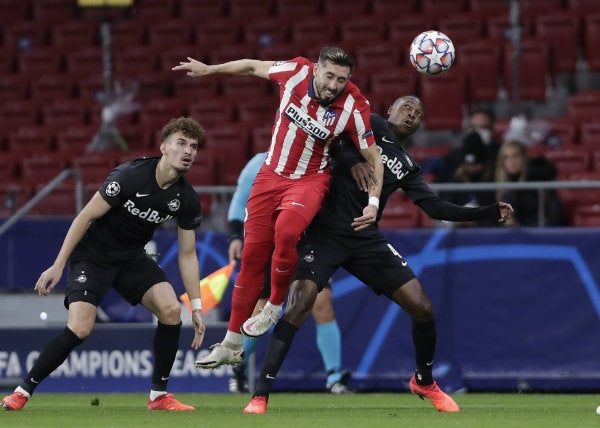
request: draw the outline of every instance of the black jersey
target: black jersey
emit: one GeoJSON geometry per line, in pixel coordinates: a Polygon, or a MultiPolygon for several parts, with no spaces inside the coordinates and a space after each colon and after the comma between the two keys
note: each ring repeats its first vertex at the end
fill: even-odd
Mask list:
{"type": "MultiPolygon", "coordinates": [[[[433,218],[455,221],[485,220],[496,221],[499,217],[498,203],[479,208],[470,208],[458,206],[441,200],[424,180],[419,166],[401,144],[395,141],[386,119],[376,114],[371,114],[371,125],[384,165],[384,175],[377,220],[379,221],[387,201],[393,192],[402,189],[412,201],[433,218]]],[[[356,234],[351,225],[354,218],[361,216],[364,208],[368,202],[368,193],[360,190],[351,174],[351,167],[356,163],[364,160],[353,145],[343,141],[332,150],[332,179],[329,192],[311,226],[356,234]]],[[[357,233],[371,235],[379,233],[377,225],[374,224],[357,233]]]]}
{"type": "Polygon", "coordinates": [[[180,228],[191,230],[198,228],[201,221],[201,208],[198,196],[185,176],[181,176],[178,181],[166,189],[160,189],[155,177],[159,156],[135,159],[114,168],[99,189],[99,193],[112,207],[105,215],[93,222],[77,247],[92,254],[97,261],[109,263],[127,261],[141,253],[147,242],[151,239],[156,228],[162,223],[174,218],[180,228]]]}

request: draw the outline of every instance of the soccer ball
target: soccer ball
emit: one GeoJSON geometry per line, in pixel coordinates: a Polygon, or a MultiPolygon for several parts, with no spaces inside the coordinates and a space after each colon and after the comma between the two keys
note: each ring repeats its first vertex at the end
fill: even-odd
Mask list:
{"type": "Polygon", "coordinates": [[[454,61],[455,57],[455,51],[453,43],[448,36],[438,31],[432,30],[421,33],[415,37],[411,45],[410,52],[410,60],[415,69],[421,73],[429,75],[434,75],[442,73],[448,70],[454,61]]]}

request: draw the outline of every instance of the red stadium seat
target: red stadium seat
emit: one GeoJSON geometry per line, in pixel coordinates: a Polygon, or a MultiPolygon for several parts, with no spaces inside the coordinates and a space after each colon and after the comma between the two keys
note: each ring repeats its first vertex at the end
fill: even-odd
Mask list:
{"type": "Polygon", "coordinates": [[[415,206],[411,201],[404,199],[403,193],[397,192],[391,195],[387,203],[380,221],[379,222],[379,226],[381,230],[392,229],[404,229],[415,228],[419,226],[420,212],[419,208],[415,206]]]}
{"type": "MultiPolygon", "coordinates": [[[[62,216],[74,216],[77,214],[76,207],[75,186],[69,182],[64,182],[56,188],[44,198],[28,212],[28,215],[62,216]]],[[[39,193],[45,185],[41,184],[34,187],[34,194],[39,193]]]]}
{"type": "Polygon", "coordinates": [[[408,72],[392,73],[382,71],[371,74],[369,89],[364,91],[364,93],[371,103],[371,111],[377,113],[384,113],[385,109],[394,102],[398,96],[408,94],[417,94],[417,72],[409,69],[408,72]],[[379,111],[379,109],[384,109],[383,111],[379,111]]]}
{"type": "Polygon", "coordinates": [[[228,102],[223,102],[223,97],[213,97],[209,98],[205,97],[197,100],[188,105],[189,115],[195,119],[206,128],[210,128],[213,129],[219,126],[224,126],[234,120],[234,106],[228,102]]]}
{"type": "Polygon", "coordinates": [[[67,163],[63,156],[55,154],[51,154],[47,153],[29,157],[22,160],[22,182],[31,184],[33,185],[46,184],[56,177],[61,172],[67,167],[67,163]]]}
{"type": "Polygon", "coordinates": [[[263,18],[272,14],[271,6],[271,2],[262,0],[235,0],[228,3],[229,7],[228,10],[229,16],[246,20],[256,18],[263,18]]]}
{"type": "Polygon", "coordinates": [[[4,40],[4,47],[10,49],[18,49],[25,50],[42,48],[48,44],[48,31],[44,22],[26,21],[18,21],[16,22],[12,22],[3,28],[4,40]]]}
{"type": "Polygon", "coordinates": [[[566,0],[566,8],[569,12],[574,13],[579,16],[583,17],[600,12],[600,3],[595,0],[566,0]]]}
{"type": "Polygon", "coordinates": [[[228,45],[220,46],[219,50],[214,50],[208,53],[208,59],[209,63],[213,64],[217,64],[240,59],[245,58],[255,58],[255,46],[250,44],[237,43],[233,45],[228,45]]]}
{"type": "Polygon", "coordinates": [[[11,183],[15,181],[19,178],[20,174],[20,166],[19,162],[22,156],[18,153],[12,152],[2,152],[2,154],[0,157],[0,183],[11,183]]]}
{"type": "Polygon", "coordinates": [[[197,0],[179,0],[180,5],[179,6],[180,12],[179,16],[184,19],[189,19],[192,21],[196,21],[198,17],[202,17],[204,21],[209,21],[218,19],[223,17],[225,13],[226,0],[199,1],[197,0]]]}
{"type": "Polygon", "coordinates": [[[600,111],[600,100],[592,96],[580,95],[576,95],[568,98],[567,101],[566,112],[569,119],[573,121],[573,123],[580,125],[587,122],[594,121],[597,119],[600,111]]]}
{"type": "Polygon", "coordinates": [[[0,183],[0,217],[6,217],[10,216],[28,202],[32,195],[32,187],[24,184],[11,183],[4,180],[0,183]]]}
{"type": "Polygon", "coordinates": [[[468,91],[470,102],[490,101],[495,101],[497,98],[499,87],[498,75],[501,71],[500,65],[501,51],[501,45],[488,41],[480,41],[482,42],[462,43],[460,46],[460,55],[457,55],[456,61],[453,67],[460,68],[460,71],[465,73],[468,79],[468,91]]]}
{"type": "MultiPolygon", "coordinates": [[[[269,93],[269,89],[274,85],[276,86],[273,82],[263,79],[258,79],[253,76],[232,76],[221,81],[222,85],[221,88],[222,96],[229,97],[234,103],[236,99],[248,99],[257,97],[259,98],[264,97],[269,93]]],[[[275,107],[278,104],[274,104],[275,107]]]]}
{"type": "MultiPolygon", "coordinates": [[[[240,42],[241,36],[240,25],[239,21],[228,19],[224,20],[204,21],[197,23],[193,26],[194,42],[197,46],[229,46],[240,42]]],[[[196,55],[200,55],[200,53],[196,53],[196,55]]],[[[193,54],[189,56],[195,57],[193,54]]]]}
{"type": "Polygon", "coordinates": [[[581,227],[600,227],[600,205],[599,203],[589,206],[585,206],[577,207],[574,212],[573,225],[581,227]]]}
{"type": "Polygon", "coordinates": [[[16,58],[16,67],[19,74],[23,76],[28,76],[31,78],[38,77],[42,74],[49,74],[63,72],[63,58],[60,53],[47,47],[46,48],[33,50],[19,53],[16,58]]]}
{"type": "Polygon", "coordinates": [[[85,186],[89,186],[93,185],[95,187],[101,184],[106,178],[110,172],[116,165],[116,156],[114,153],[106,152],[91,152],[82,155],[76,156],[71,159],[71,167],[78,171],[82,179],[85,186]]]}
{"type": "Polygon", "coordinates": [[[577,48],[580,44],[579,31],[579,19],[573,15],[566,15],[562,10],[553,14],[537,16],[534,19],[534,26],[536,37],[540,38],[546,41],[551,49],[551,59],[554,71],[559,72],[573,72],[576,70],[577,56],[577,48]]]}
{"type": "Polygon", "coordinates": [[[103,67],[103,55],[101,47],[86,47],[73,51],[65,53],[66,59],[66,71],[74,75],[84,76],[96,75],[101,74],[103,67]]]}
{"type": "Polygon", "coordinates": [[[403,15],[413,13],[416,11],[417,0],[408,0],[400,2],[396,0],[371,0],[371,6],[372,12],[377,15],[384,15],[388,16],[403,15]]]}
{"type": "Polygon", "coordinates": [[[135,100],[139,102],[147,103],[156,98],[162,98],[171,97],[172,93],[172,71],[171,73],[163,71],[148,71],[146,72],[141,72],[135,76],[131,75],[123,79],[123,83],[127,85],[132,85],[135,89],[135,100]]]}
{"type": "Polygon", "coordinates": [[[251,133],[250,152],[250,156],[253,156],[258,153],[266,151],[269,149],[271,143],[272,131],[272,126],[263,126],[259,127],[253,127],[251,133]]]}
{"type": "Polygon", "coordinates": [[[326,1],[322,2],[322,13],[331,18],[340,20],[339,23],[344,22],[339,18],[341,17],[344,21],[346,16],[356,16],[358,17],[369,12],[370,6],[370,0],[338,0],[335,2],[326,1]]]}
{"type": "Polygon", "coordinates": [[[421,12],[426,15],[433,17],[436,19],[446,16],[450,14],[459,14],[466,11],[466,0],[421,0],[421,12]]]}
{"type": "Polygon", "coordinates": [[[40,123],[40,115],[41,101],[25,99],[26,100],[17,99],[9,100],[0,105],[0,117],[3,124],[10,124],[15,128],[21,126],[34,126],[40,123]]]}
{"type": "MultiPolygon", "coordinates": [[[[145,28],[142,24],[133,25],[128,21],[117,21],[111,25],[110,30],[111,47],[125,47],[140,46],[145,43],[145,28]]],[[[99,43],[102,43],[101,39],[99,43]]]]}
{"type": "Polygon", "coordinates": [[[36,78],[32,79],[30,87],[31,91],[31,97],[41,101],[46,101],[58,98],[71,98],[74,94],[74,85],[70,76],[62,73],[54,73],[52,74],[43,74],[36,78]]]}
{"type": "Polygon", "coordinates": [[[28,97],[29,89],[28,79],[17,74],[0,74],[0,99],[5,102],[12,100],[21,100],[28,97]]]}
{"type": "Polygon", "coordinates": [[[158,70],[157,49],[149,46],[132,46],[115,52],[114,57],[114,75],[115,79],[121,79],[125,77],[131,78],[136,76],[141,73],[146,73],[158,70]]]}
{"type": "MultiPolygon", "coordinates": [[[[366,16],[359,13],[357,16],[342,20],[338,23],[341,44],[348,49],[353,46],[371,46],[385,41],[386,35],[386,27],[383,25],[374,25],[373,22],[385,22],[383,17],[375,17],[371,15],[366,16]]],[[[325,2],[326,5],[329,4],[337,8],[338,6],[337,2],[325,2]]]]}
{"type": "Polygon", "coordinates": [[[90,125],[82,125],[78,126],[72,125],[64,129],[57,131],[56,136],[56,150],[66,154],[69,156],[76,156],[85,152],[90,144],[92,143],[94,137],[99,130],[98,126],[90,125]]]}
{"type": "Polygon", "coordinates": [[[185,116],[186,112],[185,101],[174,98],[158,98],[141,106],[139,113],[140,123],[143,126],[153,129],[159,130],[172,119],[182,116],[185,116]]]}
{"type": "Polygon", "coordinates": [[[450,73],[446,73],[436,76],[420,76],[421,98],[426,109],[424,124],[427,130],[444,129],[452,129],[457,130],[462,128],[463,113],[463,109],[466,99],[466,83],[465,76],[461,74],[450,73]]]}
{"type": "Polygon", "coordinates": [[[353,53],[356,63],[356,69],[352,76],[354,78],[355,74],[367,71],[363,74],[370,74],[374,72],[382,72],[386,70],[392,70],[405,62],[401,51],[391,44],[383,43],[369,46],[357,46],[353,53]]]}
{"type": "Polygon", "coordinates": [[[55,99],[55,100],[47,104],[42,107],[42,122],[47,125],[56,127],[57,126],[64,127],[72,124],[75,125],[80,125],[86,123],[88,120],[87,104],[78,99],[55,99]]]}
{"type": "Polygon", "coordinates": [[[549,135],[559,137],[561,146],[567,146],[571,145],[576,144],[577,140],[577,130],[576,126],[572,121],[567,118],[562,117],[560,118],[551,118],[545,119],[552,124],[552,128],[549,135]]]}
{"type": "Polygon", "coordinates": [[[316,16],[320,11],[320,2],[317,0],[307,0],[303,1],[291,0],[274,0],[274,11],[277,16],[284,18],[291,18],[295,19],[302,16],[316,16]]]}
{"type": "Polygon", "coordinates": [[[260,102],[258,98],[253,100],[255,102],[243,102],[238,105],[238,121],[251,127],[273,126],[272,125],[275,119],[275,112],[278,106],[277,99],[268,98],[263,98],[260,102]]]}
{"type": "Polygon", "coordinates": [[[246,44],[260,48],[265,46],[278,45],[289,42],[289,35],[288,33],[289,27],[281,22],[281,20],[267,20],[263,17],[260,19],[242,23],[241,27],[242,31],[242,37],[246,44]]]}
{"type": "MultiPolygon", "coordinates": [[[[547,82],[550,75],[549,62],[549,49],[547,45],[544,41],[532,39],[522,40],[519,63],[519,91],[518,98],[528,100],[546,100],[547,82]]],[[[514,48],[509,44],[504,44],[504,74],[503,72],[505,86],[510,94],[512,94],[513,78],[513,62],[514,48]]]]}
{"type": "Polygon", "coordinates": [[[320,46],[333,45],[337,40],[337,27],[331,22],[331,18],[313,18],[307,19],[303,19],[291,22],[291,42],[298,44],[303,44],[307,46],[319,46],[314,48],[315,52],[309,56],[316,60],[320,46]]]}
{"type": "Polygon", "coordinates": [[[586,146],[592,148],[600,148],[600,123],[591,122],[589,123],[582,123],[580,127],[580,132],[579,141],[582,146],[586,146]]]}
{"type": "Polygon", "coordinates": [[[97,45],[99,41],[99,29],[97,25],[92,25],[88,22],[75,20],[54,25],[49,30],[49,37],[54,48],[64,53],[70,50],[77,49],[81,47],[92,46],[97,45]]]}
{"type": "Polygon", "coordinates": [[[481,40],[482,38],[484,27],[484,21],[480,17],[473,14],[462,14],[460,15],[443,17],[438,20],[438,26],[439,30],[448,36],[453,42],[455,46],[462,46],[461,43],[466,43],[481,40]]]}
{"type": "Polygon", "coordinates": [[[217,164],[218,160],[214,158],[212,153],[201,150],[199,150],[196,160],[190,169],[186,174],[186,177],[193,186],[210,186],[218,184],[216,175],[217,169],[217,164]]]}
{"type": "Polygon", "coordinates": [[[470,0],[471,10],[476,13],[488,16],[496,16],[501,15],[508,16],[509,10],[509,4],[504,0],[470,0]]]}
{"type": "Polygon", "coordinates": [[[590,163],[591,156],[589,151],[584,150],[557,149],[545,153],[545,157],[556,165],[559,179],[566,179],[570,174],[588,171],[590,170],[590,163]]]}
{"type": "Polygon", "coordinates": [[[16,22],[26,21],[29,17],[29,2],[25,1],[6,0],[2,0],[0,3],[0,23],[4,29],[8,25],[12,24],[16,22]]]}
{"type": "Polygon", "coordinates": [[[585,17],[584,26],[584,55],[591,71],[600,71],[600,45],[597,40],[600,40],[600,11],[598,14],[590,15],[585,17]]]}
{"type": "Polygon", "coordinates": [[[37,22],[51,22],[55,23],[60,22],[68,22],[74,18],[76,9],[75,5],[71,2],[66,2],[63,0],[37,0],[32,2],[32,19],[37,22]]]}
{"type": "Polygon", "coordinates": [[[176,13],[176,0],[142,0],[136,3],[136,17],[145,21],[154,23],[163,20],[175,17],[176,13]]]}
{"type": "Polygon", "coordinates": [[[178,47],[190,45],[192,40],[192,29],[188,21],[181,19],[175,20],[166,20],[160,21],[149,26],[147,31],[148,35],[148,44],[155,49],[170,49],[174,47],[178,47]]]}
{"type": "Polygon", "coordinates": [[[592,152],[592,156],[593,170],[596,171],[600,172],[600,150],[596,150],[592,152]]]}

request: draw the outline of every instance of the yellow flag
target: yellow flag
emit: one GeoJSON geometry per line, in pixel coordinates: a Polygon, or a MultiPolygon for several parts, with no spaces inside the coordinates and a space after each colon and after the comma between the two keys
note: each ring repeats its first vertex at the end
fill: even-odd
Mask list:
{"type": "MultiPolygon", "coordinates": [[[[205,313],[212,309],[220,303],[223,297],[225,291],[228,285],[236,263],[231,261],[229,264],[217,270],[199,281],[200,292],[203,308],[202,312],[205,313]]],[[[181,300],[190,312],[192,311],[189,297],[187,292],[180,296],[181,300]]]]}

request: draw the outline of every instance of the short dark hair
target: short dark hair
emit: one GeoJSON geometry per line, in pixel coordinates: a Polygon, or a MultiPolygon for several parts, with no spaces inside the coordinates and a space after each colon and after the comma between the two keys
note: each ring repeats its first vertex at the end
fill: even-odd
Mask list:
{"type": "Polygon", "coordinates": [[[171,119],[162,129],[161,141],[163,142],[172,134],[180,131],[187,137],[195,140],[199,143],[203,142],[205,138],[205,133],[204,129],[195,119],[188,117],[180,117],[175,119],[171,119]]]}
{"type": "Polygon", "coordinates": [[[479,107],[472,110],[470,114],[471,117],[476,114],[482,114],[487,115],[492,123],[495,122],[496,119],[494,111],[491,109],[483,107],[479,107]]]}
{"type": "Polygon", "coordinates": [[[329,61],[336,65],[348,67],[351,74],[355,66],[355,62],[353,57],[349,53],[342,49],[338,47],[330,46],[326,46],[321,49],[319,56],[318,63],[321,66],[325,66],[325,61],[329,61]]]}

